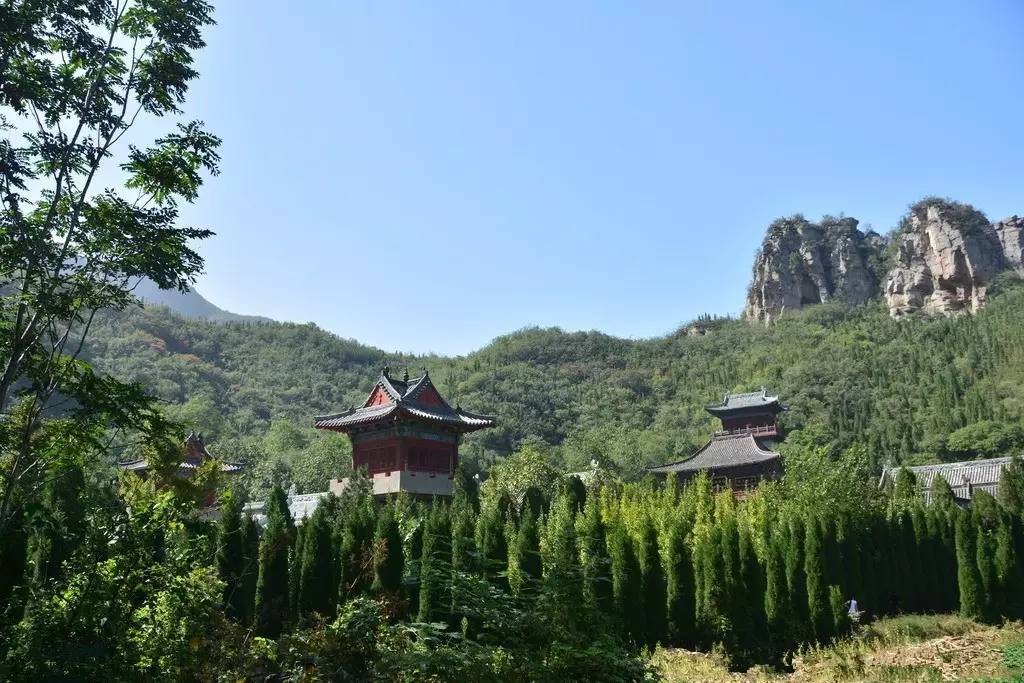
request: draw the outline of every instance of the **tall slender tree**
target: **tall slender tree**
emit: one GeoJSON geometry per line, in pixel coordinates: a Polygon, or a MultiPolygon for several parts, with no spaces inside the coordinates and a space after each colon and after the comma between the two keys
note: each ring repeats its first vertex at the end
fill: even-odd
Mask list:
{"type": "Polygon", "coordinates": [[[605,524],[601,518],[600,505],[597,495],[589,496],[585,504],[583,514],[578,520],[578,536],[580,545],[584,600],[594,609],[605,614],[611,613],[613,598],[611,562],[608,552],[605,524]]]}
{"type": "Polygon", "coordinates": [[[540,539],[538,526],[531,509],[525,508],[517,528],[513,527],[514,541],[513,548],[509,551],[510,559],[509,567],[511,590],[517,595],[527,594],[539,587],[542,576],[542,560],[540,550],[540,539]]]}
{"type": "Polygon", "coordinates": [[[259,569],[256,592],[255,614],[257,633],[273,639],[279,636],[288,617],[289,601],[289,577],[288,554],[294,529],[288,506],[287,498],[280,486],[274,486],[267,504],[267,525],[260,544],[259,569]]]}
{"type": "Polygon", "coordinates": [[[217,560],[218,574],[224,585],[223,595],[226,615],[238,620],[243,620],[249,611],[246,601],[247,596],[242,585],[245,566],[245,543],[240,498],[231,490],[222,493],[219,503],[220,513],[217,540],[217,560]]]}
{"type": "Polygon", "coordinates": [[[956,542],[957,574],[959,590],[959,610],[961,615],[968,618],[977,619],[982,618],[984,611],[984,597],[976,559],[976,544],[974,527],[968,514],[958,514],[956,521],[956,542]]]}
{"type": "Polygon", "coordinates": [[[315,613],[329,619],[333,615],[336,598],[336,592],[332,590],[336,562],[332,540],[331,512],[328,506],[321,503],[304,525],[304,541],[301,548],[301,557],[298,602],[299,614],[306,618],[315,613]]]}
{"type": "Polygon", "coordinates": [[[632,539],[624,529],[616,528],[608,535],[609,551],[611,559],[614,603],[615,607],[614,611],[620,621],[623,634],[626,639],[637,644],[643,643],[646,633],[644,621],[645,613],[641,575],[641,571],[632,539]]]}
{"type": "Polygon", "coordinates": [[[371,588],[376,594],[396,595],[401,587],[404,570],[404,562],[401,533],[392,506],[387,506],[380,512],[374,538],[373,557],[374,580],[371,588]]]}
{"type": "Polygon", "coordinates": [[[686,541],[686,531],[681,522],[676,522],[669,527],[668,548],[668,562],[666,567],[667,583],[666,593],[670,638],[673,643],[687,647],[693,647],[695,638],[695,591],[692,560],[686,541]]]}
{"type": "Polygon", "coordinates": [[[810,625],[815,637],[819,642],[824,643],[830,639],[833,622],[829,600],[828,587],[826,583],[821,532],[821,527],[817,519],[809,518],[804,525],[805,540],[804,547],[804,568],[810,625]]]}

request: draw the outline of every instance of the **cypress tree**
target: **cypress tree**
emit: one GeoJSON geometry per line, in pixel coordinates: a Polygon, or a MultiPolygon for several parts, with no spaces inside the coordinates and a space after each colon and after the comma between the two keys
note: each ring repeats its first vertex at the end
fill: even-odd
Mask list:
{"type": "Polygon", "coordinates": [[[944,477],[936,475],[933,480],[930,496],[931,505],[936,507],[940,510],[947,512],[955,507],[955,497],[951,487],[944,477]]]}
{"type": "Polygon", "coordinates": [[[560,495],[554,502],[547,517],[541,542],[542,584],[547,606],[553,609],[551,617],[568,629],[577,630],[581,625],[577,620],[586,614],[579,609],[582,599],[582,579],[579,564],[579,553],[576,540],[572,503],[566,495],[560,495]]]}
{"type": "Polygon", "coordinates": [[[472,508],[468,505],[453,505],[452,512],[452,537],[451,541],[452,553],[452,566],[454,571],[469,573],[476,573],[478,569],[474,516],[472,508]]]}
{"type": "Polygon", "coordinates": [[[826,642],[832,637],[831,629],[833,621],[829,599],[828,588],[824,574],[824,568],[821,529],[819,523],[813,519],[809,519],[804,526],[805,535],[804,556],[804,570],[806,583],[808,612],[811,627],[815,637],[821,644],[826,642]]]}
{"type": "Polygon", "coordinates": [[[584,508],[587,498],[587,490],[581,479],[577,476],[573,475],[568,478],[565,485],[565,491],[571,502],[571,508],[574,516],[580,513],[584,508]]]}
{"type": "Polygon", "coordinates": [[[670,527],[668,543],[667,584],[667,612],[672,643],[692,649],[695,641],[695,591],[692,558],[686,543],[685,532],[681,524],[677,522],[670,527]]]}
{"type": "Polygon", "coordinates": [[[346,524],[342,529],[338,555],[338,603],[340,604],[359,593],[362,570],[361,563],[361,547],[355,529],[350,525],[346,524]]]}
{"type": "Polygon", "coordinates": [[[608,537],[612,572],[614,611],[619,620],[623,635],[628,641],[638,644],[642,643],[645,633],[644,621],[645,617],[641,579],[641,571],[632,540],[624,529],[617,528],[608,537]]]}
{"type": "Polygon", "coordinates": [[[252,516],[246,516],[243,528],[243,545],[244,559],[243,570],[239,590],[241,594],[240,602],[244,607],[241,617],[242,623],[251,624],[253,620],[259,564],[260,526],[252,516]]]}
{"type": "Polygon", "coordinates": [[[999,501],[1006,511],[1019,521],[1024,519],[1024,458],[1017,455],[1003,471],[999,488],[999,501]]]}
{"type": "Polygon", "coordinates": [[[808,608],[808,601],[807,584],[804,565],[804,527],[803,520],[798,516],[793,516],[786,530],[785,543],[785,567],[787,583],[790,595],[790,617],[791,636],[795,643],[808,639],[811,626],[808,608]]]}
{"type": "Polygon", "coordinates": [[[332,532],[327,505],[321,503],[306,523],[303,534],[304,538],[301,548],[300,580],[298,600],[298,613],[307,618],[315,612],[328,619],[333,615],[336,595],[332,589],[335,563],[333,553],[332,532]]]}
{"type": "Polygon", "coordinates": [[[997,585],[995,604],[999,609],[1000,615],[1015,618],[1021,613],[1024,581],[1014,547],[1014,527],[1016,523],[1014,519],[1008,515],[1002,515],[996,533],[995,566],[997,585]]]}
{"type": "Polygon", "coordinates": [[[600,514],[600,506],[597,496],[591,496],[585,504],[583,514],[579,521],[579,530],[578,534],[581,550],[584,598],[591,607],[605,614],[612,612],[613,596],[611,572],[611,562],[608,552],[605,527],[600,514]]]}
{"type": "Polygon", "coordinates": [[[300,591],[301,583],[302,566],[304,554],[303,549],[306,537],[310,529],[309,524],[304,522],[301,526],[296,527],[293,536],[294,541],[289,553],[289,613],[293,622],[298,622],[301,617],[300,591]]]}
{"type": "Polygon", "coordinates": [[[442,510],[435,507],[429,512],[424,529],[420,570],[420,583],[418,620],[422,622],[440,621],[445,619],[451,602],[450,597],[446,601],[446,594],[450,588],[449,576],[451,569],[449,539],[450,532],[442,510]]]}
{"type": "Polygon", "coordinates": [[[289,591],[288,554],[293,528],[285,492],[278,486],[274,486],[267,504],[267,525],[260,544],[258,577],[256,590],[255,611],[256,624],[259,635],[270,638],[278,638],[288,617],[289,591]]]}
{"type": "Polygon", "coordinates": [[[438,529],[431,515],[425,520],[422,543],[422,553],[420,563],[420,571],[418,620],[422,622],[430,622],[437,619],[440,602],[440,594],[441,570],[438,566],[438,551],[439,539],[438,529]]]}
{"type": "Polygon", "coordinates": [[[695,574],[699,576],[696,613],[698,631],[705,645],[725,640],[730,634],[722,629],[728,622],[728,601],[725,569],[722,548],[722,530],[719,525],[707,523],[699,524],[695,532],[694,554],[695,558],[695,574]]]}
{"type": "Polygon", "coordinates": [[[219,500],[220,516],[218,526],[216,559],[219,578],[224,582],[223,597],[226,615],[236,620],[243,620],[248,611],[246,596],[242,586],[243,574],[245,567],[245,551],[243,525],[241,515],[241,502],[232,490],[224,493],[219,500]]]}
{"type": "Polygon", "coordinates": [[[527,507],[524,511],[518,527],[514,532],[514,547],[510,553],[514,560],[510,562],[510,582],[513,593],[519,595],[529,592],[534,588],[538,586],[542,576],[542,560],[540,552],[540,543],[538,526],[531,510],[527,507]]]}
{"type": "Polygon", "coordinates": [[[646,612],[646,624],[647,628],[646,643],[651,647],[666,641],[667,629],[667,592],[665,576],[658,545],[657,531],[648,517],[643,523],[639,559],[641,570],[641,580],[646,612]]]}
{"type": "Polygon", "coordinates": [[[482,510],[477,521],[476,538],[482,565],[481,569],[483,577],[503,590],[508,590],[508,547],[503,518],[499,508],[482,510]]]}
{"type": "Polygon", "coordinates": [[[425,520],[420,516],[419,522],[408,537],[403,554],[409,560],[405,562],[406,575],[404,579],[408,604],[413,613],[418,612],[419,604],[419,591],[420,569],[422,554],[422,544],[424,532],[425,520]]]}
{"type": "Polygon", "coordinates": [[[746,522],[739,525],[739,569],[738,586],[743,595],[736,603],[738,607],[736,628],[740,647],[747,651],[752,651],[766,640],[767,630],[764,608],[765,602],[765,581],[764,574],[754,550],[752,531],[746,522]]]}
{"type": "Polygon", "coordinates": [[[792,630],[790,622],[791,621],[789,593],[786,576],[786,544],[783,534],[773,533],[769,539],[766,552],[766,568],[764,609],[769,637],[774,652],[781,652],[789,648],[789,635],[792,630]]]}
{"type": "Polygon", "coordinates": [[[957,574],[959,590],[959,609],[961,616],[973,619],[980,619],[983,615],[983,598],[981,580],[977,567],[974,529],[967,514],[959,514],[956,519],[955,534],[957,565],[957,574]]]}
{"type": "Polygon", "coordinates": [[[373,562],[374,578],[371,588],[374,593],[381,594],[396,595],[401,587],[404,568],[404,561],[401,535],[392,505],[388,505],[380,513],[375,532],[373,547],[373,562]]]}
{"type": "Polygon", "coordinates": [[[972,497],[971,516],[974,529],[974,535],[976,562],[981,581],[982,595],[981,602],[982,618],[988,621],[994,620],[999,609],[998,598],[999,583],[997,578],[996,555],[996,539],[995,535],[999,522],[1000,513],[993,497],[985,491],[976,491],[972,497]]]}

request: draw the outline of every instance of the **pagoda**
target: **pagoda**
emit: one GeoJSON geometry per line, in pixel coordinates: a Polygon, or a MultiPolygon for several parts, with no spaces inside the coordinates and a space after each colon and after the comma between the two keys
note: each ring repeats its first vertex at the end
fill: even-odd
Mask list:
{"type": "MultiPolygon", "coordinates": [[[[455,470],[459,461],[459,445],[464,434],[493,426],[497,423],[493,417],[472,413],[457,406],[453,409],[435,387],[427,371],[415,379],[410,379],[407,372],[401,379],[391,376],[389,367],[384,367],[363,406],[338,413],[315,417],[315,428],[345,433],[351,438],[353,469],[365,469],[372,481],[374,494],[379,496],[403,492],[424,496],[451,496],[455,470]]],[[[348,484],[348,480],[331,480],[330,490],[337,493],[348,484]]]]}
{"type": "Polygon", "coordinates": [[[677,473],[681,480],[689,480],[701,471],[707,471],[715,490],[729,488],[738,493],[746,492],[762,481],[781,478],[783,469],[781,456],[772,449],[784,437],[777,421],[777,415],[786,409],[776,396],[770,396],[765,388],[755,392],[726,395],[722,402],[707,406],[705,410],[721,420],[721,430],[714,433],[711,439],[693,455],[678,461],[650,468],[650,472],[657,474],[677,473]]]}
{"type": "MultiPolygon", "coordinates": [[[[193,431],[185,438],[184,445],[183,460],[178,464],[177,475],[184,478],[191,478],[204,463],[215,458],[207,448],[203,434],[193,431]]],[[[151,465],[145,457],[118,463],[119,468],[145,477],[151,468],[151,465]]],[[[220,472],[227,474],[237,474],[246,468],[243,463],[231,462],[220,462],[220,472]]]]}

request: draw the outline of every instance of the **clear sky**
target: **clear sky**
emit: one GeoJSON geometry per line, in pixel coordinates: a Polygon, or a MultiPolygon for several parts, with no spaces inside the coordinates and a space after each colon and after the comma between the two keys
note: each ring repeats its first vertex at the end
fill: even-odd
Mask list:
{"type": "Polygon", "coordinates": [[[1024,7],[1020,0],[832,2],[376,2],[221,0],[187,110],[224,138],[222,175],[209,181],[186,217],[219,233],[200,247],[208,263],[197,289],[216,304],[233,311],[304,322],[389,350],[462,354],[481,347],[496,336],[529,325],[598,330],[632,338],[663,334],[701,313],[739,314],[753,258],[768,223],[779,215],[844,213],[887,232],[912,201],[932,193],[972,203],[994,219],[1024,211],[1024,7]]]}

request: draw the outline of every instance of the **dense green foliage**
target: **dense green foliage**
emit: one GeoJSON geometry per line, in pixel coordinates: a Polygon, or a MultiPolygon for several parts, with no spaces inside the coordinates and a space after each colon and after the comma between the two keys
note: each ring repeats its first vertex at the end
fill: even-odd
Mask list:
{"type": "Polygon", "coordinates": [[[327,478],[344,473],[349,465],[348,440],[310,429],[311,416],[361,403],[384,362],[428,367],[443,393],[454,403],[499,416],[499,427],[470,436],[461,451],[470,472],[526,446],[534,446],[557,471],[586,469],[593,457],[630,475],[644,465],[674,459],[697,448],[717,425],[701,408],[726,392],[769,386],[791,409],[781,417],[786,428],[811,428],[825,435],[834,449],[864,444],[873,472],[888,463],[952,460],[1024,450],[1019,424],[1024,417],[1024,290],[1006,285],[985,310],[974,316],[891,320],[881,305],[850,308],[837,304],[821,305],[788,316],[769,327],[733,320],[700,321],[663,338],[641,341],[621,340],[597,333],[567,333],[554,329],[526,329],[501,338],[462,359],[395,357],[334,336],[309,324],[218,324],[182,319],[163,309],[137,310],[96,321],[88,352],[99,368],[122,378],[140,381],[169,403],[169,414],[204,432],[222,457],[252,462],[249,492],[262,498],[273,484],[323,491],[327,478]]]}

